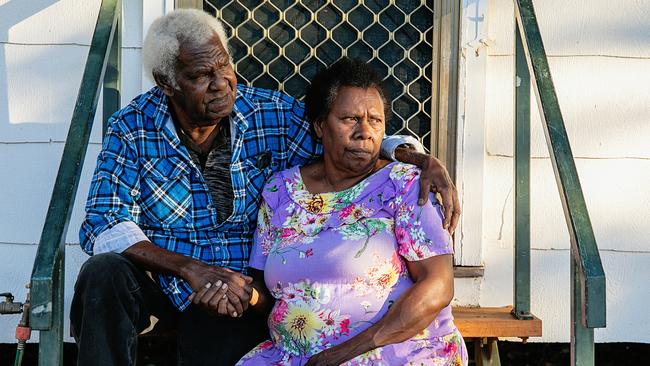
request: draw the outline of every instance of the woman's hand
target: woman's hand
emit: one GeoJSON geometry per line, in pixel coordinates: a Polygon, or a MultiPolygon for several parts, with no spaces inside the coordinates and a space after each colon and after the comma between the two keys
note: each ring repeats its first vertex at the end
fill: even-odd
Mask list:
{"type": "Polygon", "coordinates": [[[411,149],[399,147],[395,151],[395,157],[399,161],[416,165],[421,169],[420,186],[418,205],[422,206],[428,201],[429,192],[438,193],[441,195],[441,201],[444,212],[443,228],[451,234],[454,232],[458,224],[461,211],[461,206],[456,188],[447,170],[441,162],[436,158],[430,155],[419,153],[411,149]]]}
{"type": "Polygon", "coordinates": [[[403,342],[415,336],[430,324],[436,317],[440,310],[449,304],[453,296],[453,273],[452,256],[447,254],[416,261],[407,262],[409,273],[414,281],[413,286],[403,293],[378,322],[346,341],[312,356],[304,366],[310,366],[339,365],[371,350],[390,344],[403,342]]]}
{"type": "Polygon", "coordinates": [[[312,356],[304,366],[337,366],[346,361],[344,360],[340,360],[334,353],[330,351],[332,349],[328,349],[312,356]]]}
{"type": "Polygon", "coordinates": [[[337,366],[345,362],[350,360],[359,355],[369,351],[375,348],[371,340],[362,342],[360,338],[365,338],[362,334],[359,338],[350,340],[336,346],[332,347],[312,356],[304,366],[337,366]]]}

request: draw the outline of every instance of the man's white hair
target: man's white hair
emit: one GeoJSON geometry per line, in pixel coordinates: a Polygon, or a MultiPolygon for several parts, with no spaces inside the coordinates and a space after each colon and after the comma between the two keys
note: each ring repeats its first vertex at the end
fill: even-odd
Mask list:
{"type": "Polygon", "coordinates": [[[182,43],[188,43],[200,46],[206,42],[216,33],[229,56],[228,40],[222,23],[217,19],[204,11],[193,9],[179,9],[171,12],[155,20],[149,28],[143,44],[143,64],[147,75],[153,79],[153,74],[159,75],[166,79],[174,88],[178,88],[175,67],[182,43]]]}

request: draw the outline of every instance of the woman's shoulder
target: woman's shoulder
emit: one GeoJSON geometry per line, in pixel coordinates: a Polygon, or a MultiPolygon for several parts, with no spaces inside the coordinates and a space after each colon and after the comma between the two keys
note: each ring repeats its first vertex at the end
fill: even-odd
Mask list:
{"type": "Polygon", "coordinates": [[[277,207],[278,204],[288,196],[288,192],[287,185],[292,181],[292,177],[296,175],[297,167],[294,167],[275,172],[266,180],[262,193],[262,196],[267,203],[272,207],[277,207]]]}
{"type": "Polygon", "coordinates": [[[411,186],[415,181],[419,181],[421,170],[417,166],[410,164],[399,162],[394,162],[385,167],[384,169],[389,169],[388,178],[397,190],[402,191],[411,186]]]}

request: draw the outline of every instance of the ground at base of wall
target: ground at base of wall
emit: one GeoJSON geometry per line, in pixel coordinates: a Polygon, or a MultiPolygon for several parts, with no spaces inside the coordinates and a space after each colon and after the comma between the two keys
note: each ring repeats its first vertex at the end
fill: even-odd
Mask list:
{"type": "MultiPolygon", "coordinates": [[[[499,349],[502,366],[560,366],[569,365],[569,345],[565,343],[532,343],[524,344],[516,342],[499,342],[499,349]]],[[[596,366],[620,366],[645,364],[650,358],[650,344],[628,343],[605,343],[596,345],[596,366]]],[[[174,343],[168,339],[148,339],[140,342],[138,365],[149,366],[168,366],[175,365],[175,350],[174,343]]],[[[13,366],[16,344],[0,344],[0,366],[13,366]]],[[[28,344],[22,366],[36,366],[37,362],[38,344],[28,344]]],[[[76,348],[74,344],[65,343],[64,348],[64,365],[69,366],[75,365],[76,348]]],[[[471,359],[473,355],[473,347],[468,345],[471,359]]],[[[476,364],[470,361],[470,365],[476,364]]]]}

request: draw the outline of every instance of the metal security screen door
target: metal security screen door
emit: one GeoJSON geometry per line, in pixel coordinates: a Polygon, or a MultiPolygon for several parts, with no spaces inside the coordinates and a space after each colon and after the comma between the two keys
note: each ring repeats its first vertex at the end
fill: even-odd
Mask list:
{"type": "Polygon", "coordinates": [[[215,15],[224,22],[230,37],[230,46],[239,82],[247,85],[283,91],[297,98],[302,98],[307,84],[318,71],[330,65],[343,56],[357,58],[370,63],[383,77],[392,98],[393,119],[386,126],[386,134],[397,133],[417,137],[427,149],[431,144],[431,111],[433,15],[433,1],[382,1],[378,0],[362,1],[335,0],[329,1],[286,1],[282,0],[254,1],[203,0],[203,9],[215,15]]]}

